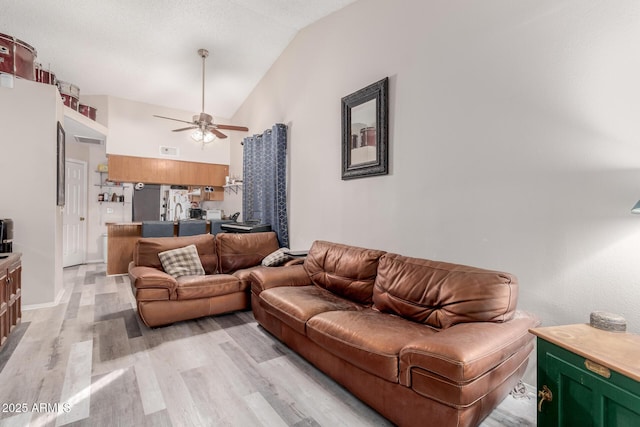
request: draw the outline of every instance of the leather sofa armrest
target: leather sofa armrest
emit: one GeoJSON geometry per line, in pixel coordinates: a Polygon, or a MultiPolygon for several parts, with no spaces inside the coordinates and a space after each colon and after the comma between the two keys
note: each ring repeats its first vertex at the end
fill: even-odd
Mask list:
{"type": "Polygon", "coordinates": [[[172,276],[162,271],[152,267],[142,266],[134,266],[129,268],[129,275],[132,286],[136,289],[159,288],[168,290],[172,300],[175,298],[177,283],[176,279],[172,276]]]}
{"type": "Polygon", "coordinates": [[[528,345],[535,338],[528,331],[530,327],[535,327],[540,321],[535,317],[517,312],[515,318],[504,323],[484,322],[461,323],[410,342],[400,351],[400,384],[411,386],[411,371],[415,366],[456,381],[464,382],[474,379],[498,365],[528,345]]]}
{"type": "Polygon", "coordinates": [[[257,269],[251,272],[251,281],[252,291],[255,295],[259,295],[261,291],[271,288],[285,286],[304,286],[312,283],[302,264],[277,267],[268,267],[257,269]]]}
{"type": "Polygon", "coordinates": [[[288,266],[302,264],[304,263],[306,257],[296,257],[284,263],[284,266],[288,266]]]}

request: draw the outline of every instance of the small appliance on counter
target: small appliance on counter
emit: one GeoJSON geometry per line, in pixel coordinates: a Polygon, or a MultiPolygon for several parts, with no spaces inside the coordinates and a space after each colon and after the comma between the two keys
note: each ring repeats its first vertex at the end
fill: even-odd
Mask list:
{"type": "Polygon", "coordinates": [[[190,208],[189,215],[190,215],[190,219],[202,219],[203,214],[203,210],[199,208],[190,208]]]}
{"type": "Polygon", "coordinates": [[[222,210],[216,209],[206,209],[208,210],[204,210],[204,218],[207,220],[221,220],[223,216],[223,214],[222,210]]]}
{"type": "Polygon", "coordinates": [[[261,224],[248,222],[242,223],[235,222],[231,223],[223,224],[220,226],[222,230],[231,233],[252,233],[267,232],[271,231],[271,226],[268,224],[261,224]]]}
{"type": "Polygon", "coordinates": [[[13,231],[13,219],[0,219],[0,253],[12,253],[13,231]]]}

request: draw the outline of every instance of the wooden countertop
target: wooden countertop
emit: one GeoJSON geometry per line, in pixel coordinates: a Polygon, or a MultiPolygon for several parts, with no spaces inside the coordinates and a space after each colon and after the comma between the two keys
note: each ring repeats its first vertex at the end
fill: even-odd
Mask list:
{"type": "MultiPolygon", "coordinates": [[[[104,225],[111,226],[141,226],[143,222],[108,222],[104,225]]],[[[211,221],[211,220],[205,220],[205,221],[208,225],[211,221]]],[[[173,224],[176,225],[178,224],[178,221],[173,221],[173,224]]],[[[221,220],[212,220],[214,221],[223,221],[221,220]]],[[[182,220],[185,221],[191,221],[188,219],[186,220],[182,220]]]]}
{"type": "MultiPolygon", "coordinates": [[[[142,222],[112,222],[106,223],[108,240],[107,247],[107,275],[128,274],[128,264],[133,260],[133,253],[136,242],[141,238],[142,230],[142,222]]],[[[174,229],[174,235],[177,235],[178,222],[173,221],[174,229]]],[[[210,227],[211,221],[207,220],[206,232],[210,232],[210,227]]]]}
{"type": "Polygon", "coordinates": [[[5,268],[13,263],[21,259],[21,253],[17,252],[9,252],[7,253],[0,253],[0,256],[5,257],[6,255],[6,258],[0,258],[0,268],[5,268]]]}
{"type": "Polygon", "coordinates": [[[128,266],[133,258],[133,251],[136,241],[140,238],[142,226],[141,223],[109,223],[107,228],[109,233],[107,233],[108,239],[107,244],[108,248],[107,253],[107,275],[122,274],[128,273],[128,266]]]}
{"type": "Polygon", "coordinates": [[[586,324],[569,325],[535,328],[530,330],[531,333],[543,339],[628,377],[640,382],[640,367],[638,363],[640,351],[640,335],[623,332],[613,332],[601,330],[586,324]]]}

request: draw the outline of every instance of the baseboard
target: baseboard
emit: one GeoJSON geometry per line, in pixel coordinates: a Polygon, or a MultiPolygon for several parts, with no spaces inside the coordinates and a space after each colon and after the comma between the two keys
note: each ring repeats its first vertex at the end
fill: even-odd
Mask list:
{"type": "Polygon", "coordinates": [[[50,308],[59,305],[65,291],[65,290],[64,286],[58,293],[54,301],[46,303],[36,304],[23,305],[21,308],[22,311],[27,311],[39,309],[44,308],[50,308]]]}

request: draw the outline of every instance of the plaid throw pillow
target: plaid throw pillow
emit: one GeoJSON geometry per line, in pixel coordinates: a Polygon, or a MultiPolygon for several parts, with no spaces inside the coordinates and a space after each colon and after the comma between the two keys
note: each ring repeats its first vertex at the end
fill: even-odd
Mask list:
{"type": "Polygon", "coordinates": [[[293,257],[288,254],[290,250],[287,248],[280,248],[265,257],[262,262],[262,266],[279,266],[283,264],[293,258],[293,257]]]}
{"type": "Polygon", "coordinates": [[[162,264],[164,271],[174,277],[178,277],[188,275],[204,275],[205,272],[197,252],[196,246],[192,244],[188,246],[158,253],[158,256],[162,264]]]}

